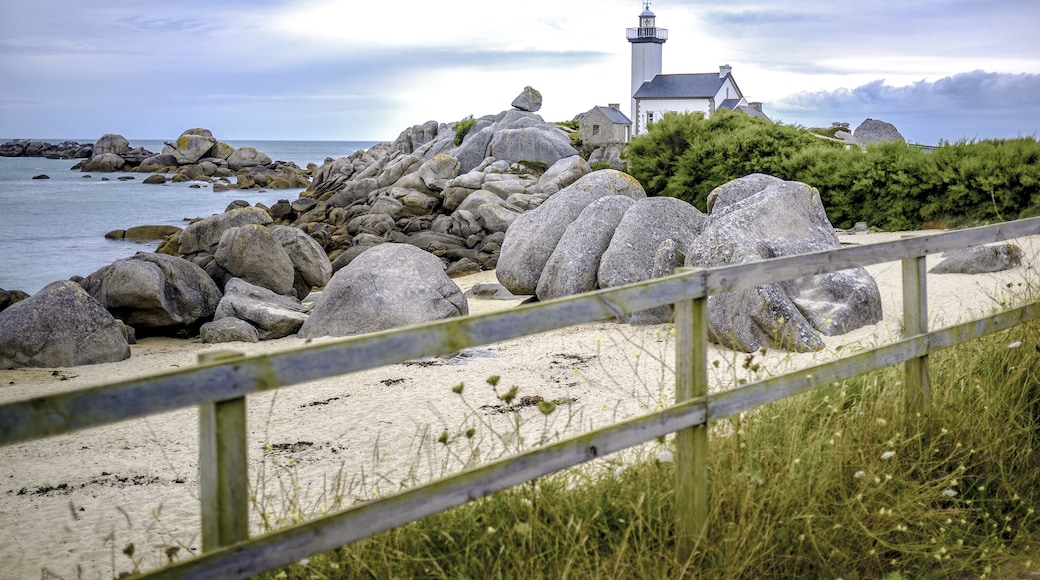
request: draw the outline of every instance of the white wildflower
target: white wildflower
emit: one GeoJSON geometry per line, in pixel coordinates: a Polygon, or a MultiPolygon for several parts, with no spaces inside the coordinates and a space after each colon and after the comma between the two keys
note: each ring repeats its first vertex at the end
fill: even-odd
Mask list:
{"type": "Polygon", "coordinates": [[[943,491],[941,495],[945,497],[951,497],[949,498],[955,497],[959,494],[957,491],[953,489],[947,489],[943,491]]]}
{"type": "Polygon", "coordinates": [[[892,450],[888,450],[883,453],[880,457],[882,460],[886,460],[890,459],[895,456],[895,452],[892,450]]]}
{"type": "Polygon", "coordinates": [[[865,477],[866,473],[865,471],[861,470],[857,471],[853,475],[854,478],[859,479],[865,477]]]}
{"type": "Polygon", "coordinates": [[[1011,349],[1020,347],[1023,343],[1020,341],[1014,341],[1008,345],[1008,348],[1011,349]]]}
{"type": "Polygon", "coordinates": [[[670,463],[674,461],[673,453],[669,450],[662,450],[657,453],[657,461],[664,463],[670,463]]]}

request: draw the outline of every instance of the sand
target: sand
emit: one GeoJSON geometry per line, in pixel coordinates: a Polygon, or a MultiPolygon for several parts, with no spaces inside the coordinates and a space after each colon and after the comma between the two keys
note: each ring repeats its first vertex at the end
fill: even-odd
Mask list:
{"type": "MultiPolygon", "coordinates": [[[[632,326],[603,321],[471,349],[459,357],[423,359],[301,385],[249,398],[249,456],[256,509],[251,522],[256,532],[384,494],[531,446],[657,409],[673,401],[674,336],[670,325],[632,326]],[[498,395],[517,385],[521,396],[558,402],[556,411],[545,417],[534,404],[504,413],[498,395]],[[500,375],[497,392],[485,379],[500,375]],[[451,389],[461,382],[465,386],[461,396],[451,389]],[[449,437],[447,446],[436,441],[444,432],[449,437]]],[[[188,409],[0,449],[0,574],[11,577],[108,578],[125,571],[150,569],[200,548],[196,410],[188,409]],[[134,543],[133,558],[123,553],[128,543],[134,543]]],[[[195,340],[145,339],[132,346],[132,358],[122,362],[69,368],[0,370],[0,402],[16,400],[192,365],[202,351],[234,349],[251,355],[301,345],[291,337],[257,344],[206,345],[195,340]]],[[[932,329],[988,314],[1004,300],[1037,285],[1040,260],[1040,235],[1014,241],[1023,248],[1025,265],[999,274],[928,276],[928,303],[932,329]]],[[[868,267],[882,293],[884,321],[826,341],[828,348],[818,353],[794,354],[773,351],[761,358],[763,373],[777,373],[834,358],[851,345],[870,347],[896,339],[901,317],[901,267],[895,262],[868,267]]],[[[712,389],[725,389],[741,378],[754,378],[742,365],[745,355],[710,345],[712,389]]],[[[476,314],[515,307],[520,301],[470,300],[470,312],[476,314]]],[[[906,234],[841,235],[842,244],[866,244],[892,240],[906,234]]],[[[496,281],[491,271],[455,280],[461,289],[496,281]]],[[[632,455],[605,460],[604,465],[631,460],[632,455]]],[[[942,258],[929,256],[929,269],[942,258]]],[[[654,452],[653,443],[640,452],[654,452]]]]}

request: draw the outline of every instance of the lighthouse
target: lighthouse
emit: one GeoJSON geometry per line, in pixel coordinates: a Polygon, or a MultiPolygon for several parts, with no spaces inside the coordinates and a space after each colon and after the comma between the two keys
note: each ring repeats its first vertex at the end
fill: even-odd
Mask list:
{"type": "Polygon", "coordinates": [[[637,126],[633,127],[633,134],[640,134],[637,105],[634,95],[644,82],[651,80],[662,72],[662,45],[667,41],[668,35],[667,29],[657,28],[655,15],[650,9],[650,0],[643,0],[644,8],[639,17],[639,26],[634,28],[628,28],[626,32],[627,39],[631,44],[632,49],[631,66],[631,114],[630,118],[637,126]]]}

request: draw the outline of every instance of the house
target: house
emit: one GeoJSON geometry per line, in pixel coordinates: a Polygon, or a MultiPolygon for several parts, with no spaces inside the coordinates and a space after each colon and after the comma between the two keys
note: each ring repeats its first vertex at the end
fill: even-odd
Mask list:
{"type": "Polygon", "coordinates": [[[579,117],[579,133],[582,143],[586,145],[595,146],[626,143],[630,139],[631,122],[619,109],[620,105],[615,103],[604,107],[598,105],[579,117]]]}
{"type": "Polygon", "coordinates": [[[627,29],[627,40],[632,44],[632,100],[631,105],[632,135],[646,134],[648,125],[667,112],[703,112],[708,117],[719,108],[726,108],[769,120],[763,112],[761,102],[748,102],[736,82],[730,65],[721,65],[718,73],[674,74],[662,74],[662,48],[668,37],[668,30],[656,27],[656,17],[649,9],[649,2],[644,2],[644,9],[639,18],[639,27],[627,29]]]}

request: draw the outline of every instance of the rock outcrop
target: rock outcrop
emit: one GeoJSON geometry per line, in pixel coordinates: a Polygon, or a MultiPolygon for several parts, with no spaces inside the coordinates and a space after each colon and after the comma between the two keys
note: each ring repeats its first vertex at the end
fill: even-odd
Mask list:
{"type": "Polygon", "coordinates": [[[79,285],[70,281],[59,281],[48,285],[32,296],[0,312],[0,368],[7,369],[25,367],[64,367],[122,361],[131,355],[127,337],[127,329],[79,285]]]}
{"type": "Polygon", "coordinates": [[[345,266],[367,249],[386,242],[410,244],[435,254],[453,275],[497,267],[503,234],[521,216],[590,171],[588,165],[571,145],[569,133],[535,115],[541,97],[530,87],[518,96],[513,109],[478,118],[456,146],[455,124],[442,124],[432,121],[407,129],[392,143],[384,143],[339,159],[330,159],[314,171],[312,182],[299,200],[272,209],[280,222],[296,226],[316,240],[332,260],[334,270],[345,266]]]}
{"type": "Polygon", "coordinates": [[[297,335],[301,338],[356,335],[468,314],[468,305],[463,293],[445,273],[441,261],[411,245],[390,243],[376,246],[363,252],[347,266],[337,272],[314,303],[311,313],[297,335]]]}
{"type": "MultiPolygon", "coordinates": [[[[818,350],[824,345],[820,335],[836,335],[880,321],[882,315],[880,293],[872,277],[861,267],[813,276],[710,296],[708,302],[710,335],[714,341],[737,350],[749,352],[765,347],[778,346],[796,351],[818,350]]],[[[685,249],[687,266],[710,267],[758,261],[770,258],[838,248],[840,244],[826,215],[817,190],[803,183],[784,181],[770,176],[755,174],[724,184],[709,194],[708,205],[710,209],[701,234],[685,249]]]]}
{"type": "MultiPolygon", "coordinates": [[[[118,134],[106,134],[90,147],[69,142],[56,146],[25,141],[12,141],[0,147],[0,155],[28,155],[44,149],[43,145],[56,152],[54,156],[86,158],[72,168],[92,172],[130,171],[172,175],[170,182],[198,181],[209,182],[223,189],[243,189],[260,188],[277,189],[306,188],[310,181],[310,173],[290,162],[274,161],[267,155],[249,146],[236,149],[214,137],[210,129],[192,128],[184,131],[175,141],[166,143],[161,152],[157,154],[139,147],[130,150],[128,140],[118,134]]],[[[167,181],[164,176],[150,176],[145,182],[151,184],[161,184],[167,181]]]]}
{"type": "Polygon", "coordinates": [[[73,141],[65,141],[55,144],[38,140],[22,139],[15,139],[0,145],[0,157],[43,157],[53,159],[87,159],[93,154],[93,146],[89,144],[83,144],[73,141]]]}

